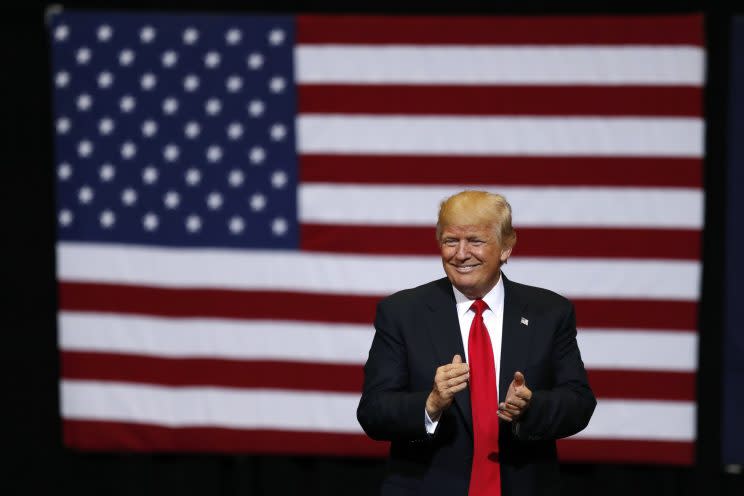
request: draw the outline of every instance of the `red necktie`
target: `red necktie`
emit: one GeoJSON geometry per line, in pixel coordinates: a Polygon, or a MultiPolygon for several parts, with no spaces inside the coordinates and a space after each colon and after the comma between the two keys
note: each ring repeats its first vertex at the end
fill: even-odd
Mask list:
{"type": "Polygon", "coordinates": [[[469,496],[494,495],[501,496],[500,469],[498,458],[498,449],[499,428],[497,412],[498,400],[492,344],[483,319],[483,311],[489,307],[483,300],[479,299],[473,303],[472,308],[476,314],[471,325],[468,342],[468,350],[470,366],[470,389],[473,421],[474,449],[469,492],[469,496]]]}

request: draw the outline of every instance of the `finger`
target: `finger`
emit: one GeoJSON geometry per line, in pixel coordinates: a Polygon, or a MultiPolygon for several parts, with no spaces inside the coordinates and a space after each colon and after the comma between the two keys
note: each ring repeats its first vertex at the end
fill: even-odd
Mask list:
{"type": "Polygon", "coordinates": [[[527,406],[527,402],[523,400],[517,399],[511,399],[513,400],[509,400],[506,402],[507,406],[511,406],[516,408],[521,409],[525,408],[527,406]]]}
{"type": "Polygon", "coordinates": [[[454,366],[456,365],[452,365],[446,370],[445,374],[447,378],[452,378],[464,375],[469,373],[469,368],[464,365],[454,366]]]}
{"type": "Polygon", "coordinates": [[[525,380],[524,376],[520,371],[516,371],[514,375],[514,379],[513,383],[515,387],[517,387],[524,386],[525,382],[525,380]]]}
{"type": "Polygon", "coordinates": [[[515,391],[515,396],[522,399],[527,401],[531,400],[532,392],[528,389],[524,387],[515,391]]]}
{"type": "Polygon", "coordinates": [[[449,379],[446,383],[448,387],[453,387],[467,381],[469,378],[469,374],[465,374],[454,378],[449,379]]]}
{"type": "Polygon", "coordinates": [[[506,404],[505,408],[503,410],[513,416],[517,415],[522,412],[521,411],[520,409],[509,404],[506,404]]]}
{"type": "Polygon", "coordinates": [[[445,390],[456,385],[460,384],[469,380],[469,374],[463,375],[451,378],[444,377],[436,380],[435,383],[437,387],[441,390],[445,390]]]}
{"type": "Polygon", "coordinates": [[[449,389],[450,394],[455,394],[467,388],[468,384],[467,382],[463,382],[449,389]]]}
{"type": "Polygon", "coordinates": [[[469,366],[468,364],[463,362],[461,355],[457,354],[456,353],[453,357],[452,363],[450,365],[455,367],[462,368],[469,370],[469,366]]]}
{"type": "Polygon", "coordinates": [[[436,369],[435,375],[435,379],[438,379],[446,376],[449,369],[449,365],[445,365],[447,366],[441,366],[436,369]]]}
{"type": "Polygon", "coordinates": [[[469,369],[469,364],[461,362],[455,363],[454,361],[453,363],[445,365],[445,370],[449,371],[450,370],[463,370],[468,371],[469,369]]]}
{"type": "Polygon", "coordinates": [[[497,415],[500,419],[505,421],[508,422],[512,422],[512,417],[506,414],[501,411],[499,411],[498,410],[497,415]]]}

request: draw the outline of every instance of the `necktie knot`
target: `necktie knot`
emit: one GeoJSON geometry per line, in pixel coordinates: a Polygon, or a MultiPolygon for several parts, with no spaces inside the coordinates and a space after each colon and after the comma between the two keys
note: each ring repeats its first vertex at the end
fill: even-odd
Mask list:
{"type": "Polygon", "coordinates": [[[476,317],[478,316],[482,316],[483,312],[487,309],[489,308],[486,302],[485,302],[481,299],[476,299],[473,303],[471,307],[472,310],[476,313],[476,317]]]}

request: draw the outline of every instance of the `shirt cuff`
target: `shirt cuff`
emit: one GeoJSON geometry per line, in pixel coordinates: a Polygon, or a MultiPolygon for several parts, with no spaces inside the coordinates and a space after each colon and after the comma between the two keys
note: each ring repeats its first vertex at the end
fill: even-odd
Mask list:
{"type": "Polygon", "coordinates": [[[428,434],[434,434],[436,430],[439,420],[435,421],[431,420],[431,419],[425,409],[425,427],[428,434]]]}

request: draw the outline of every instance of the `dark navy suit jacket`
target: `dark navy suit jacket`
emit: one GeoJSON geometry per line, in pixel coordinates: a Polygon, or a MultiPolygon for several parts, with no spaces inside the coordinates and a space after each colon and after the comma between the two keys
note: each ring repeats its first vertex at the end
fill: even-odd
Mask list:
{"type": "MultiPolygon", "coordinates": [[[[357,413],[358,421],[372,439],[391,441],[390,457],[381,493],[385,495],[437,495],[458,496],[467,494],[472,460],[473,440],[470,393],[468,388],[456,395],[453,406],[444,412],[434,435],[426,434],[424,416],[426,399],[431,391],[437,367],[451,362],[455,354],[465,355],[451,282],[445,278],[415,288],[402,291],[384,299],[378,304],[375,322],[376,331],[365,368],[364,388],[357,413]]],[[[578,349],[573,305],[566,299],[548,290],[510,282],[503,274],[505,295],[498,399],[502,402],[516,370],[522,371],[533,394],[530,406],[516,427],[501,421],[499,441],[503,496],[557,494],[560,488],[555,439],[576,434],[587,425],[596,405],[578,349]]]]}

